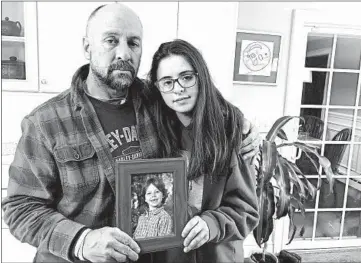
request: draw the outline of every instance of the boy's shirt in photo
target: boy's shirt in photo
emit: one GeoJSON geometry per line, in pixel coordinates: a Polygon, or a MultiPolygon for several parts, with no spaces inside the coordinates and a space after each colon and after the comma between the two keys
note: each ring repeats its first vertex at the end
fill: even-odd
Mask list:
{"type": "Polygon", "coordinates": [[[142,153],[138,137],[136,123],[136,119],[132,101],[130,98],[123,105],[115,105],[95,99],[89,96],[90,100],[94,107],[104,131],[110,150],[115,161],[130,160],[138,159],[142,158],[142,153]]]}

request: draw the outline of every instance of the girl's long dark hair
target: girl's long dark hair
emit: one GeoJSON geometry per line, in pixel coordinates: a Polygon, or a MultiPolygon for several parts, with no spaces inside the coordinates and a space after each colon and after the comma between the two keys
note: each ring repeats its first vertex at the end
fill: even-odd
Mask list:
{"type": "Polygon", "coordinates": [[[159,48],[153,56],[152,64],[149,76],[150,83],[149,88],[149,98],[154,105],[159,141],[161,150],[160,157],[172,157],[179,156],[180,152],[180,122],[177,117],[174,110],[170,109],[164,102],[159,90],[154,86],[157,79],[157,72],[159,64],[163,59],[173,55],[179,55],[186,59],[189,64],[193,67],[194,71],[198,73],[198,98],[192,113],[192,137],[194,142],[191,151],[188,170],[188,178],[193,179],[203,175],[219,176],[228,175],[229,167],[231,156],[233,149],[237,152],[242,139],[242,135],[243,114],[235,107],[224,99],[220,92],[215,86],[212,80],[206,63],[200,52],[191,44],[183,40],[178,39],[173,41],[161,44],[159,48]]]}

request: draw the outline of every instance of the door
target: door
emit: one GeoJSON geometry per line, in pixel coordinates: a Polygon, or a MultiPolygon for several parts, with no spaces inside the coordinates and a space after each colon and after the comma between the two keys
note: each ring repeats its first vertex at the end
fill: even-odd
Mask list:
{"type": "MultiPolygon", "coordinates": [[[[302,126],[294,126],[293,131],[296,139],[303,142],[314,144],[318,148],[319,152],[329,159],[335,176],[335,181],[332,194],[328,190],[328,185],[321,169],[315,169],[302,153],[297,155],[296,163],[315,186],[320,186],[317,175],[321,173],[321,186],[315,201],[307,201],[305,219],[299,211],[295,216],[295,223],[300,226],[305,225],[305,230],[303,234],[297,233],[293,242],[283,249],[297,249],[360,246],[361,242],[361,102],[360,97],[361,75],[361,23],[353,16],[341,19],[336,16],[313,11],[295,11],[294,18],[287,89],[285,114],[302,116],[305,122],[302,126]]],[[[286,221],[284,225],[283,244],[290,236],[289,225],[286,221]]]]}

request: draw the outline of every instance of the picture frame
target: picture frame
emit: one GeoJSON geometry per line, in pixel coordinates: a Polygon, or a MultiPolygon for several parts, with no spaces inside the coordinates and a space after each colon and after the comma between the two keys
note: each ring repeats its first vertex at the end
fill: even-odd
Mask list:
{"type": "Polygon", "coordinates": [[[270,85],[278,85],[278,73],[281,51],[282,34],[242,30],[236,30],[236,36],[235,55],[234,62],[233,83],[236,84],[270,85]]]}
{"type": "Polygon", "coordinates": [[[186,166],[186,159],[182,157],[178,158],[146,159],[139,159],[128,161],[116,161],[116,225],[135,240],[141,248],[141,254],[151,252],[162,251],[176,247],[181,247],[183,243],[183,239],[181,233],[188,220],[187,207],[187,189],[186,166]],[[155,195],[162,192],[162,204],[158,203],[160,199],[155,195]],[[162,220],[161,223],[155,224],[156,220],[162,220]],[[159,228],[154,226],[159,224],[159,228]],[[167,193],[163,195],[164,190],[167,193]],[[152,193],[153,189],[156,193],[152,193]],[[150,197],[146,196],[150,193],[150,197]]]}

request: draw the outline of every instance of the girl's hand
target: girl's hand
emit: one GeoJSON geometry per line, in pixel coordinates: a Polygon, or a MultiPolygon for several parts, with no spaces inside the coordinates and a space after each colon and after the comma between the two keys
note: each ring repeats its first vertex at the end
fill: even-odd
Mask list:
{"type": "Polygon", "coordinates": [[[183,243],[185,247],[184,250],[185,253],[198,248],[208,241],[210,236],[209,231],[208,225],[207,224],[201,217],[197,216],[195,216],[187,223],[182,232],[182,237],[185,238],[184,243],[183,243]]]}

